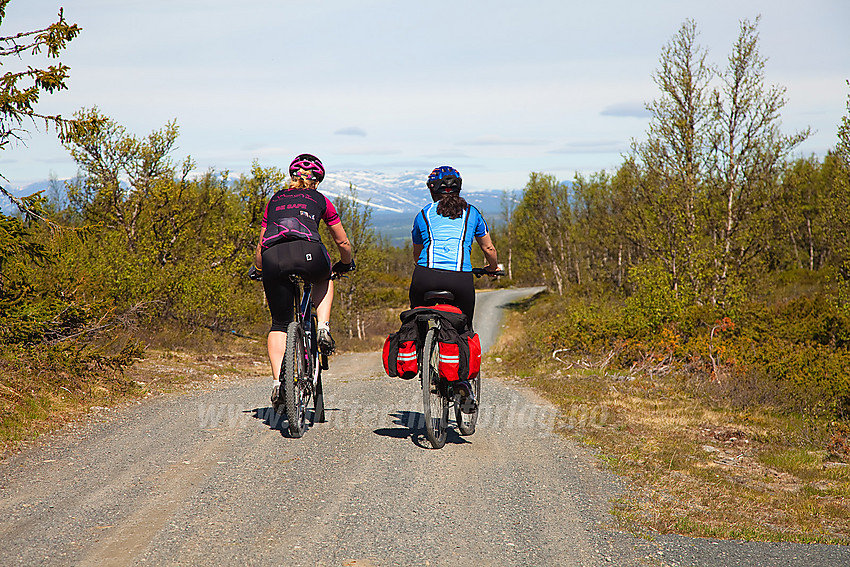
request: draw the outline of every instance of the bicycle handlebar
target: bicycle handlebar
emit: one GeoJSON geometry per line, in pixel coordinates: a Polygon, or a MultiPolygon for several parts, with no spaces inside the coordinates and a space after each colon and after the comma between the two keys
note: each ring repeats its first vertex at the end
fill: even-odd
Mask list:
{"type": "MultiPolygon", "coordinates": [[[[257,270],[252,266],[248,274],[249,278],[255,281],[262,281],[262,272],[257,270]]],[[[348,273],[331,272],[329,279],[332,280],[348,277],[348,273]]]]}
{"type": "Polygon", "coordinates": [[[485,268],[473,268],[472,272],[475,276],[479,278],[484,275],[496,277],[501,276],[505,276],[506,274],[501,264],[499,264],[499,269],[493,272],[489,271],[485,268]]]}

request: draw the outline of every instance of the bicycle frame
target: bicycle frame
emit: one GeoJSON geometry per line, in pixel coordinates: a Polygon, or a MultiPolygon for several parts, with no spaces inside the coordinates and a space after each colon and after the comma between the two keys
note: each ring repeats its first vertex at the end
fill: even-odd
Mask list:
{"type": "MultiPolygon", "coordinates": [[[[314,386],[317,379],[315,372],[319,363],[322,370],[328,370],[327,355],[318,351],[317,335],[316,337],[317,330],[314,326],[313,316],[314,310],[312,306],[312,284],[303,280],[297,276],[293,275],[289,277],[302,290],[300,304],[296,303],[296,317],[303,329],[308,340],[308,346],[307,351],[310,356],[311,367],[310,368],[313,378],[314,386]]],[[[338,279],[334,273],[330,279],[338,279]]]]}
{"type": "Polygon", "coordinates": [[[309,363],[308,367],[309,373],[313,378],[313,386],[315,386],[316,377],[314,371],[317,349],[316,341],[314,336],[316,329],[313,328],[312,305],[312,284],[306,281],[301,280],[296,276],[290,276],[291,280],[301,289],[301,296],[300,305],[297,305],[296,316],[300,326],[304,329],[307,345],[306,351],[308,355],[309,363]]]}
{"type": "Polygon", "coordinates": [[[312,303],[312,284],[295,275],[290,275],[290,279],[297,288],[293,298],[295,312],[293,320],[287,328],[287,343],[281,373],[281,382],[283,389],[290,436],[300,438],[306,430],[306,411],[312,399],[313,409],[309,424],[325,421],[321,374],[321,370],[327,368],[327,359],[323,353],[319,354],[315,316],[312,303]]]}

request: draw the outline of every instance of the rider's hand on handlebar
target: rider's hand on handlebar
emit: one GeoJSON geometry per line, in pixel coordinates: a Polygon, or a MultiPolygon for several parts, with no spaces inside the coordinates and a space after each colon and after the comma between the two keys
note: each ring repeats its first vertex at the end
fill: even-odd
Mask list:
{"type": "Polygon", "coordinates": [[[258,281],[262,281],[263,277],[262,274],[262,270],[258,268],[253,264],[249,270],[248,275],[250,279],[258,281]]]}
{"type": "Polygon", "coordinates": [[[355,263],[353,257],[350,263],[347,264],[340,261],[336,262],[332,268],[332,271],[340,274],[355,271],[355,263]]]}
{"type": "Polygon", "coordinates": [[[483,268],[486,274],[491,277],[495,277],[500,275],[504,275],[504,268],[502,264],[497,264],[496,268],[492,269],[489,265],[483,268]]]}

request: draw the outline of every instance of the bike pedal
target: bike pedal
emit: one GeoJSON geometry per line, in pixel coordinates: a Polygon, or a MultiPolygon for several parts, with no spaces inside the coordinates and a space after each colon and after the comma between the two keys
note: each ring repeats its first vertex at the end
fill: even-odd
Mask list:
{"type": "Polygon", "coordinates": [[[470,398],[466,398],[465,400],[456,402],[460,404],[460,409],[462,413],[471,414],[475,413],[478,409],[478,405],[476,401],[470,398]]]}

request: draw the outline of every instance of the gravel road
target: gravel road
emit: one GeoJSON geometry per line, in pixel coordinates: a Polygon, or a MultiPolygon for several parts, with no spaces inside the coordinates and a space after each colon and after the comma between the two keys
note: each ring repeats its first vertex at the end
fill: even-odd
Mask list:
{"type": "MultiPolygon", "coordinates": [[[[616,477],[599,470],[592,452],[553,433],[555,410],[529,390],[485,377],[478,431],[469,438],[451,432],[443,450],[432,450],[423,435],[419,382],[386,378],[377,352],[335,355],[325,376],[328,422],[312,427],[301,440],[287,437],[285,424],[269,408],[265,361],[259,361],[239,381],[211,381],[209,387],[164,395],[116,409],[102,409],[88,422],[69,427],[0,463],[0,565],[263,565],[350,567],[425,565],[582,565],[798,565],[807,567],[850,564],[844,548],[722,542],[663,536],[650,541],[621,532],[607,510],[623,488],[616,477]]],[[[475,325],[486,346],[485,326],[498,330],[498,324],[482,318],[516,292],[501,291],[481,294],[475,325]]]]}

